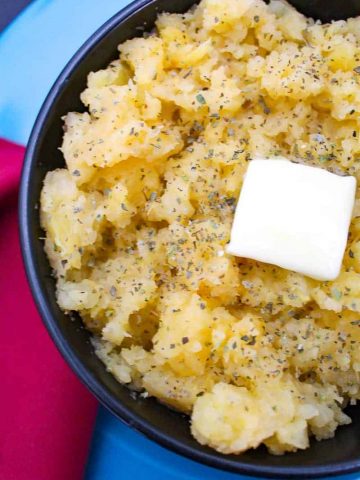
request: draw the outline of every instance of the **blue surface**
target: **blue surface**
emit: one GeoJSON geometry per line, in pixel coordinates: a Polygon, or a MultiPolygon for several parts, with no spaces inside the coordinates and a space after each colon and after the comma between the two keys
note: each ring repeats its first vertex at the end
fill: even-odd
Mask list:
{"type": "MultiPolygon", "coordinates": [[[[25,145],[40,106],[51,86],[63,67],[80,45],[106,20],[129,2],[124,0],[35,0],[0,37],[0,136],[25,145]]],[[[245,479],[249,477],[226,473],[194,463],[166,450],[125,426],[104,409],[100,408],[95,428],[86,476],[86,480],[112,480],[116,479],[129,480],[136,476],[139,478],[175,480],[183,479],[190,480],[236,480],[245,479]]],[[[336,478],[344,480],[360,480],[360,474],[336,478]]]]}
{"type": "Polygon", "coordinates": [[[154,480],[162,479],[167,480],[178,480],[182,479],[191,480],[238,480],[251,478],[235,474],[222,472],[186,459],[161,447],[118,421],[108,412],[104,409],[100,409],[94,435],[94,441],[92,447],[85,480],[113,480],[116,471],[122,480],[134,478],[154,480]]]}

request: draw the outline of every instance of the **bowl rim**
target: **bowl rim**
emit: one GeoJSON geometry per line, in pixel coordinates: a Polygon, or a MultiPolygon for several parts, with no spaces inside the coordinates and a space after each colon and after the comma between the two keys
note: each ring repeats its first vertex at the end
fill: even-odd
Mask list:
{"type": "Polygon", "coordinates": [[[268,466],[257,465],[242,461],[235,460],[225,455],[221,458],[213,457],[211,453],[201,452],[162,432],[121,403],[93,376],[91,370],[86,368],[69,345],[53,317],[50,305],[42,291],[34,259],[34,238],[32,238],[30,224],[33,213],[30,209],[28,199],[30,195],[30,184],[33,171],[36,167],[35,163],[37,146],[41,131],[46,124],[52,104],[61,92],[68,79],[73,73],[81,62],[102,39],[114,29],[118,28],[121,23],[145,7],[153,3],[157,4],[157,0],[135,0],[118,12],[100,27],[82,44],[60,73],[45,99],[38,114],[27,145],[21,176],[18,209],[21,252],[29,285],[38,310],[49,334],[63,358],[80,380],[95,397],[103,405],[124,423],[164,447],[187,458],[220,470],[255,476],[260,476],[272,478],[301,478],[306,479],[352,473],[360,470],[360,451],[358,460],[346,461],[320,466],[268,466]]]}

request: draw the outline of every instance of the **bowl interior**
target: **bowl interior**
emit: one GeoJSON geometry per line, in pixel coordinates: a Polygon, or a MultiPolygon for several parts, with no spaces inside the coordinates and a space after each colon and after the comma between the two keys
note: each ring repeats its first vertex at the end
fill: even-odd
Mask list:
{"type": "Polygon", "coordinates": [[[346,0],[342,2],[338,0],[287,0],[305,15],[316,19],[320,19],[323,22],[329,22],[332,20],[339,20],[360,15],[360,0],[346,0]]]}
{"type": "Polygon", "coordinates": [[[39,198],[43,180],[46,172],[65,165],[59,148],[63,133],[61,117],[69,111],[84,111],[79,96],[86,85],[87,73],[104,67],[117,56],[117,45],[127,39],[141,35],[143,29],[151,29],[159,11],[184,12],[194,4],[194,0],[143,0],[135,2],[111,19],[81,48],[62,73],[50,93],[39,115],[28,146],[22,180],[19,211],[22,248],[28,276],[35,299],[50,334],[64,357],[80,378],[101,402],[126,423],[134,427],[165,446],[196,460],[223,469],[262,476],[275,476],[279,478],[301,477],[306,478],[349,471],[360,468],[360,410],[354,407],[348,410],[353,420],[352,425],[339,428],[334,439],[321,442],[312,442],[311,449],[279,457],[269,455],[264,447],[238,456],[225,456],[197,443],[190,434],[188,418],[165,407],[153,399],[135,399],[128,389],[118,383],[106,370],[94,353],[89,334],[84,328],[78,316],[68,317],[58,307],[55,296],[55,283],[44,250],[41,238],[44,234],[39,223],[39,198]]]}

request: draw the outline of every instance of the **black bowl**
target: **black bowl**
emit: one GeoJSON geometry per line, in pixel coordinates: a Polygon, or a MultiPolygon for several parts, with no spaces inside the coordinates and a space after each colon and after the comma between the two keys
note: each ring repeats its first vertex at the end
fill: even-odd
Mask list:
{"type": "Polygon", "coordinates": [[[22,175],[19,212],[22,250],[29,282],[37,305],[47,329],[64,358],[82,381],[103,405],[124,422],[164,446],[189,458],[220,469],[253,475],[283,478],[308,478],[350,472],[360,469],[360,417],[358,409],[353,408],[350,413],[353,419],[353,425],[339,428],[334,439],[321,442],[313,442],[310,449],[279,457],[269,455],[263,447],[238,456],[232,455],[226,456],[199,444],[192,438],[187,417],[167,408],[153,399],[134,399],[127,388],[119,384],[96,356],[90,341],[90,335],[84,328],[79,317],[69,318],[58,307],[55,296],[55,284],[48,261],[44,252],[41,238],[44,234],[39,223],[39,197],[45,173],[65,164],[59,149],[63,134],[61,117],[69,111],[84,111],[79,96],[85,86],[88,72],[102,68],[116,57],[118,44],[141,33],[142,28],[151,28],[159,11],[184,12],[196,2],[192,0],[137,0],[116,15],[97,31],[79,50],[62,72],[45,101],[32,132],[28,146],[22,175]]]}

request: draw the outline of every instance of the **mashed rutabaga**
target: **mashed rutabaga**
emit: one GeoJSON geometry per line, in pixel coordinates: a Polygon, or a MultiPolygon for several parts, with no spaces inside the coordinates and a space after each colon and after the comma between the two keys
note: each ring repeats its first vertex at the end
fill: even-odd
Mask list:
{"type": "Polygon", "coordinates": [[[191,415],[191,431],[198,441],[225,453],[237,453],[264,443],[275,454],[308,447],[310,434],[320,440],[333,436],[337,426],[351,422],[341,409],[360,398],[360,207],[356,206],[341,274],[334,282],[319,282],[280,268],[226,255],[224,251],[229,238],[234,210],[246,167],[254,156],[281,156],[337,172],[360,176],[360,18],[325,25],[315,24],[281,1],[272,1],[268,6],[260,0],[206,0],[184,15],[160,14],[153,33],[119,45],[120,57],[105,69],[88,75],[88,86],[80,96],[88,111],[66,115],[62,149],[67,167],[47,173],[41,197],[41,220],[46,233],[45,249],[57,277],[57,300],[64,311],[78,311],[87,327],[94,333],[97,353],[118,380],[191,415]]]}

